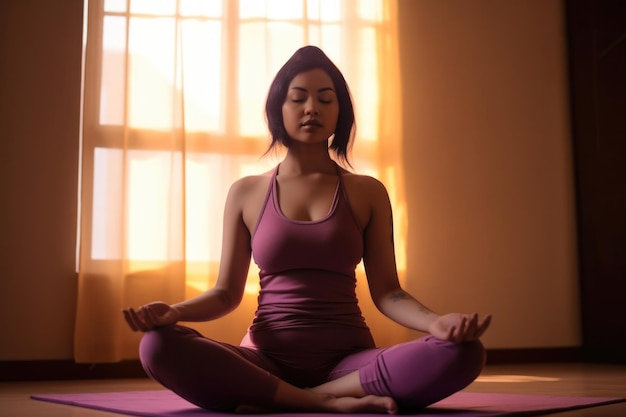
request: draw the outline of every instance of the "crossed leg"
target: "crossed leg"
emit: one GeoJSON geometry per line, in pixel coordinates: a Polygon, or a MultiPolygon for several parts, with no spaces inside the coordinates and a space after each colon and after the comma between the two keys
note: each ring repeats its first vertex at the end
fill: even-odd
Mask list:
{"type": "Polygon", "coordinates": [[[423,408],[448,396],[466,387],[480,374],[485,362],[485,351],[480,341],[457,343],[444,341],[431,336],[418,339],[386,348],[371,349],[350,355],[340,362],[331,373],[328,382],[314,388],[313,392],[328,393],[338,396],[359,397],[370,395],[393,398],[401,409],[416,409],[423,408]]]}
{"type": "Polygon", "coordinates": [[[319,390],[299,388],[280,379],[280,369],[267,358],[253,350],[214,341],[204,337],[194,330],[181,326],[169,326],[148,332],[143,337],[140,347],[140,355],[143,367],[151,377],[183,398],[200,407],[208,409],[245,412],[266,411],[296,411],[346,413],[368,412],[373,413],[395,413],[397,409],[395,402],[391,397],[374,395],[344,395],[335,393],[333,389],[319,390]]]}

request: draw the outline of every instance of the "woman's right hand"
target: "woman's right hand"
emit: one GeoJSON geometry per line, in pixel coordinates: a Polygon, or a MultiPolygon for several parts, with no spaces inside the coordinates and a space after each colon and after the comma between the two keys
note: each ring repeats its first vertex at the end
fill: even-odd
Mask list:
{"type": "Polygon", "coordinates": [[[123,309],[123,314],[126,321],[133,331],[141,331],[145,332],[156,328],[174,324],[179,321],[181,313],[177,308],[162,302],[154,302],[145,305],[137,309],[129,308],[123,309]]]}

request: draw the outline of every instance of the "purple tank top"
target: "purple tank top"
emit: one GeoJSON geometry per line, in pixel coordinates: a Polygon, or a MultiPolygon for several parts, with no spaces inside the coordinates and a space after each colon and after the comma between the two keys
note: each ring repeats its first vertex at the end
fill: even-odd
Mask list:
{"type": "Polygon", "coordinates": [[[363,236],[351,209],[344,187],[341,173],[338,168],[338,183],[329,213],[323,218],[315,221],[300,221],[287,218],[282,212],[278,203],[276,175],[278,171],[277,166],[272,177],[263,208],[252,241],[252,251],[254,260],[260,268],[260,290],[256,315],[248,334],[269,330],[274,331],[300,328],[353,329],[369,343],[369,332],[357,303],[355,269],[363,255],[363,236]]]}

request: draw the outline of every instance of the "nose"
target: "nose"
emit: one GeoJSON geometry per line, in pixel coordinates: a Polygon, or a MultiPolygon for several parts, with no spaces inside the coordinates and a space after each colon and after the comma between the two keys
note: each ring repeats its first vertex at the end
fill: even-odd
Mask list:
{"type": "Polygon", "coordinates": [[[317,108],[317,104],[314,99],[310,97],[307,101],[306,103],[305,110],[305,115],[312,116],[318,115],[319,113],[318,109],[317,108]]]}

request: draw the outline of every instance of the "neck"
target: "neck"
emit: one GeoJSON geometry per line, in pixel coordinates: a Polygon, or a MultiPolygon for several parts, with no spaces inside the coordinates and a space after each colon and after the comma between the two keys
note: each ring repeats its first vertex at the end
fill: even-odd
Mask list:
{"type": "Polygon", "coordinates": [[[281,163],[280,174],[289,174],[298,175],[316,173],[335,174],[337,165],[332,159],[326,147],[321,150],[321,147],[315,148],[311,147],[305,148],[294,146],[289,148],[285,157],[281,163]]]}

